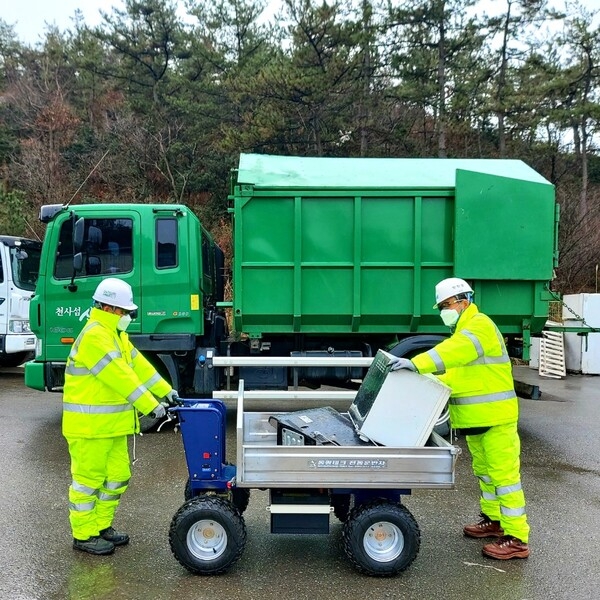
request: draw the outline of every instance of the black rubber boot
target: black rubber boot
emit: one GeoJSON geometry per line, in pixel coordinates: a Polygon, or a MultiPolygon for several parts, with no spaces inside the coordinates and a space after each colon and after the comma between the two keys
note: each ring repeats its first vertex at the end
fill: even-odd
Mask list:
{"type": "Polygon", "coordinates": [[[112,554],[115,548],[115,544],[98,536],[93,536],[85,540],[73,539],[73,548],[95,555],[105,555],[112,554]]]}
{"type": "Polygon", "coordinates": [[[100,532],[100,536],[105,540],[111,542],[115,546],[120,546],[128,544],[130,539],[128,534],[121,532],[116,531],[112,526],[101,531],[100,532]]]}

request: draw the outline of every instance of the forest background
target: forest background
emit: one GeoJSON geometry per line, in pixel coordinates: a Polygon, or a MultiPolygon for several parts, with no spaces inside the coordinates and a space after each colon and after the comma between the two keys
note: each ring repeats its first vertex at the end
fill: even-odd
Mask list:
{"type": "Polygon", "coordinates": [[[552,288],[562,293],[597,292],[600,255],[600,30],[597,14],[578,1],[566,2],[561,12],[544,0],[494,0],[494,15],[485,14],[490,0],[350,0],[346,1],[282,0],[281,10],[269,20],[263,18],[266,0],[123,0],[121,5],[103,13],[100,25],[89,27],[80,13],[65,32],[50,25],[34,47],[20,41],[11,25],[0,19],[0,233],[43,238],[37,215],[41,204],[103,202],[183,202],[193,209],[230,257],[231,225],[226,211],[231,169],[236,167],[240,152],[311,156],[511,158],[523,160],[554,184],[561,210],[560,263],[552,288]]]}

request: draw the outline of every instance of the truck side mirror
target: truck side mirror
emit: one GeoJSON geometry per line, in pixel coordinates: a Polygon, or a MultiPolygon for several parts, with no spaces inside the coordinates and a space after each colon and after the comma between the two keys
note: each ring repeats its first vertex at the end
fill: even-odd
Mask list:
{"type": "Polygon", "coordinates": [[[75,273],[77,273],[81,271],[83,267],[83,256],[81,252],[79,252],[73,256],[73,268],[75,273]]]}
{"type": "Polygon", "coordinates": [[[78,253],[82,251],[84,239],[84,221],[83,216],[75,221],[73,231],[73,241],[74,253],[78,253]]]}
{"type": "Polygon", "coordinates": [[[77,286],[74,282],[76,274],[82,270],[83,266],[83,255],[81,252],[77,252],[73,257],[73,273],[71,281],[67,287],[68,291],[74,292],[77,290],[77,286]]]}
{"type": "Polygon", "coordinates": [[[83,254],[80,253],[82,252],[78,252],[73,258],[73,271],[75,271],[75,273],[79,273],[83,267],[83,254]]]}

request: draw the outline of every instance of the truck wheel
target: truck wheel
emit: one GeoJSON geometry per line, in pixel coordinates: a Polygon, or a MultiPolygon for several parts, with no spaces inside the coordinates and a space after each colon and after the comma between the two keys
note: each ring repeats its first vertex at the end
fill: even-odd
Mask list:
{"type": "MultiPolygon", "coordinates": [[[[422,352],[429,350],[448,337],[447,336],[437,335],[426,335],[424,336],[412,336],[395,345],[389,352],[393,355],[410,359],[422,352]]],[[[449,409],[447,403],[438,418],[433,430],[439,435],[447,438],[450,434],[449,409]]]]}
{"type": "MultiPolygon", "coordinates": [[[[250,496],[250,490],[246,488],[232,488],[230,492],[231,496],[231,501],[241,514],[246,510],[249,504],[250,496]]],[[[187,501],[193,498],[192,493],[191,482],[188,476],[184,490],[184,499],[187,501]]],[[[201,493],[196,495],[196,497],[206,494],[201,493]]],[[[218,496],[224,498],[225,494],[218,496]]]]}
{"type": "Polygon", "coordinates": [[[226,500],[216,497],[203,495],[186,502],[173,517],[169,533],[169,540],[171,549],[177,561],[192,573],[208,575],[221,574],[230,568],[242,555],[246,541],[246,527],[243,519],[237,510],[226,500]]]}
{"type": "Polygon", "coordinates": [[[359,572],[372,576],[393,576],[406,569],[417,556],[420,546],[420,531],[416,521],[408,509],[401,505],[387,500],[378,499],[354,508],[351,512],[343,528],[343,539],[345,552],[354,566],[359,572]]]}
{"type": "Polygon", "coordinates": [[[18,352],[20,353],[8,354],[0,354],[0,368],[11,368],[16,367],[34,358],[34,353],[30,352],[18,352]]]}
{"type": "Polygon", "coordinates": [[[350,512],[351,504],[351,494],[331,494],[330,499],[331,505],[333,508],[333,512],[337,519],[343,523],[347,521],[350,512]]]}
{"type": "Polygon", "coordinates": [[[141,433],[147,433],[155,429],[161,419],[152,417],[148,415],[143,415],[139,414],[140,429],[141,433]]]}
{"type": "Polygon", "coordinates": [[[232,502],[239,511],[242,515],[247,508],[249,504],[250,498],[250,490],[247,488],[241,488],[235,487],[231,489],[232,498],[232,502]]]}
{"type": "Polygon", "coordinates": [[[448,437],[450,434],[450,430],[449,409],[447,403],[445,407],[440,415],[433,429],[437,434],[443,437],[448,437]]]}

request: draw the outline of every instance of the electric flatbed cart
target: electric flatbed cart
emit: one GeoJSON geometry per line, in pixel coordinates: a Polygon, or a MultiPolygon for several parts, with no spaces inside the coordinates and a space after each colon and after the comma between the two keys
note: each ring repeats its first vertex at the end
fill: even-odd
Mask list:
{"type": "Polygon", "coordinates": [[[247,412],[244,406],[244,393],[242,380],[237,399],[237,466],[225,462],[226,410],[221,400],[185,400],[183,406],[172,409],[179,417],[189,475],[185,493],[186,501],[173,517],[169,532],[170,546],[177,560],[190,571],[197,574],[218,574],[227,571],[242,555],[246,541],[246,528],[242,514],[247,507],[251,488],[268,491],[272,533],[302,534],[329,533],[330,512],[343,522],[343,545],[348,558],[357,570],[370,576],[391,576],[405,570],[417,555],[420,545],[420,529],[415,519],[400,499],[416,488],[453,489],[457,449],[433,431],[423,447],[391,447],[367,443],[356,434],[353,445],[338,445],[338,440],[349,441],[347,414],[325,415],[325,423],[313,418],[300,415],[300,421],[312,421],[313,427],[297,427],[296,413],[247,412]]]}

